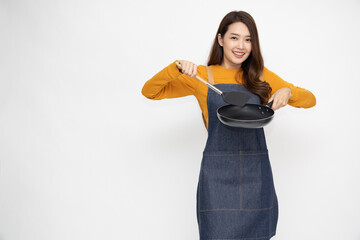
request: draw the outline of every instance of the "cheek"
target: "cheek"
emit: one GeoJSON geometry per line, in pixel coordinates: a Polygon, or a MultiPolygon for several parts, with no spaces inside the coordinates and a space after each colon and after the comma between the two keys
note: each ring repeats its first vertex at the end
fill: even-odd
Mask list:
{"type": "Polygon", "coordinates": [[[224,44],[224,48],[225,46],[226,50],[231,51],[233,51],[231,50],[235,47],[236,43],[235,45],[234,43],[230,41],[226,41],[224,44]]]}
{"type": "Polygon", "coordinates": [[[249,44],[248,47],[248,51],[251,52],[252,48],[251,44],[249,44]]]}
{"type": "Polygon", "coordinates": [[[224,43],[223,48],[225,48],[223,49],[227,51],[231,48],[230,47],[228,43],[224,43]]]}

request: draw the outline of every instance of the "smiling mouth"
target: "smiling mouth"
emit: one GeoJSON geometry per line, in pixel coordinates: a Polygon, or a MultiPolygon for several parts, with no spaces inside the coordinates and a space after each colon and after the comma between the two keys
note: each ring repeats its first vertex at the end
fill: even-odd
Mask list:
{"type": "Polygon", "coordinates": [[[242,56],[246,54],[245,53],[233,52],[234,54],[238,56],[242,56]]]}

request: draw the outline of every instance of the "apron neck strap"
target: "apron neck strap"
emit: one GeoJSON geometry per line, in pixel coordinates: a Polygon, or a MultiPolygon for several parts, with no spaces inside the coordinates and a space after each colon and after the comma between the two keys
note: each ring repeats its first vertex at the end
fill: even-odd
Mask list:
{"type": "Polygon", "coordinates": [[[213,85],[214,85],[214,80],[212,72],[209,66],[206,66],[208,78],[208,82],[213,85]]]}

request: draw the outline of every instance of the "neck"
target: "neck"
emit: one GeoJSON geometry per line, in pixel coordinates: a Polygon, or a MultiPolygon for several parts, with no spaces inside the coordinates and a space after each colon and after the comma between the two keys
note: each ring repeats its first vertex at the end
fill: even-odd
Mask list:
{"type": "Polygon", "coordinates": [[[241,65],[237,66],[229,65],[223,63],[219,65],[222,67],[228,69],[240,69],[241,67],[241,65]]]}
{"type": "Polygon", "coordinates": [[[221,67],[229,69],[239,69],[241,68],[241,64],[237,65],[227,63],[227,61],[222,61],[222,63],[220,65],[221,67]]]}

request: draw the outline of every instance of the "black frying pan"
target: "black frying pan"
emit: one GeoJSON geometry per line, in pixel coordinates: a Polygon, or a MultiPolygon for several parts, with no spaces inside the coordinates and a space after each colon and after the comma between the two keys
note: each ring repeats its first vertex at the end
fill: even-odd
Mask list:
{"type": "Polygon", "coordinates": [[[235,105],[226,105],[221,107],[217,109],[217,115],[219,120],[224,124],[232,127],[255,128],[260,128],[268,124],[272,120],[274,115],[274,110],[270,108],[272,107],[273,101],[264,106],[256,104],[245,104],[243,107],[235,105]]]}
{"type": "MultiPolygon", "coordinates": [[[[224,101],[231,104],[217,109],[217,115],[219,120],[224,124],[232,127],[255,128],[260,128],[264,126],[269,123],[272,119],[275,111],[271,107],[273,102],[268,103],[266,106],[255,104],[245,104],[250,97],[251,96],[242,92],[223,92],[218,89],[197,75],[195,78],[206,85],[211,89],[217,93],[222,96],[224,101]]],[[[176,61],[176,64],[179,70],[182,69],[180,62],[176,61]]]]}

